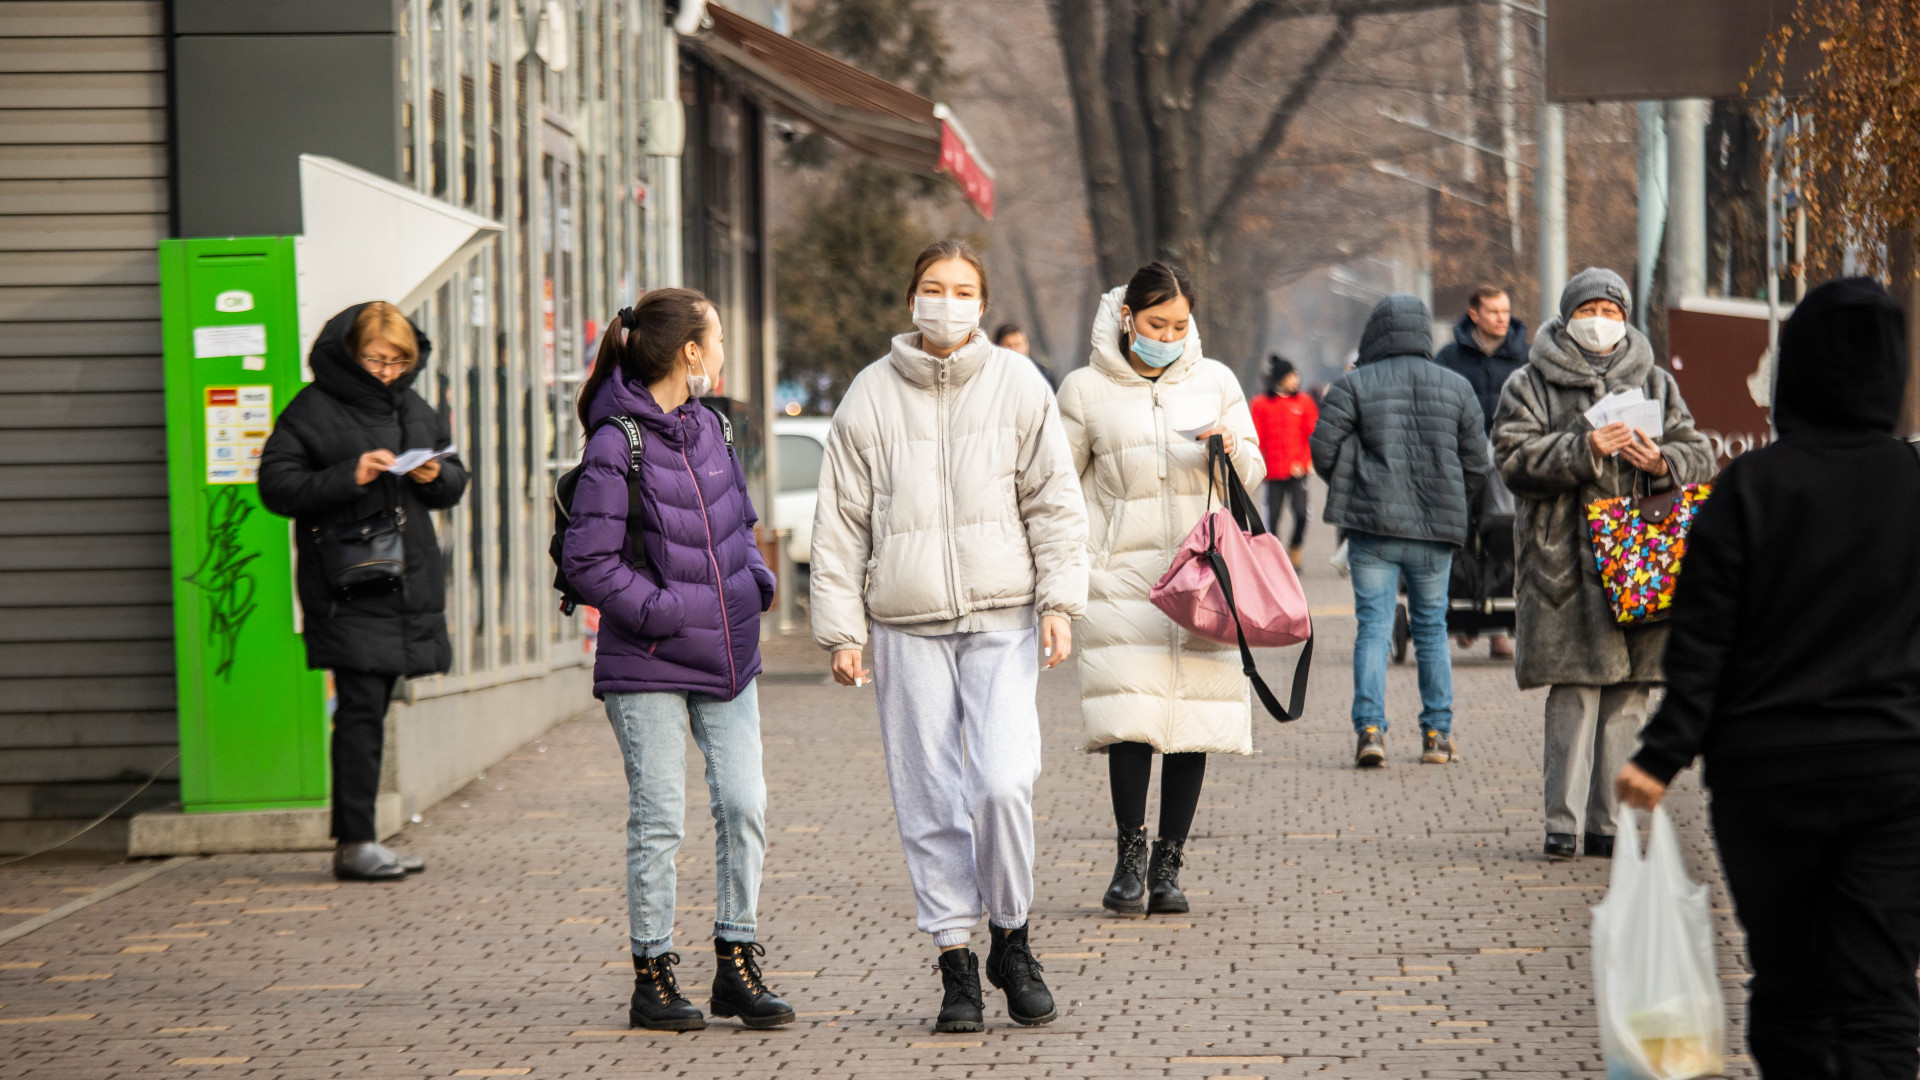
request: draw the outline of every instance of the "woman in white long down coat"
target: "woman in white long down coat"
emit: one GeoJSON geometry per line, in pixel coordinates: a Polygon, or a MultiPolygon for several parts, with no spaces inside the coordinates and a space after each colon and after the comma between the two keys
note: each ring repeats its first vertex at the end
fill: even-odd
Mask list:
{"type": "Polygon", "coordinates": [[[1118,862],[1102,906],[1119,913],[1184,912],[1190,908],[1178,880],[1184,844],[1198,801],[1208,753],[1252,753],[1249,689],[1236,648],[1206,641],[1183,630],[1150,602],[1147,594],[1171,563],[1178,546],[1209,509],[1206,437],[1220,434],[1242,482],[1255,491],[1265,473],[1243,388],[1227,366],[1204,357],[1192,314],[1196,299],[1183,269],[1156,261],[1104,296],[1094,320],[1090,364],[1066,376],[1057,396],[1090,517],[1090,590],[1081,636],[1080,672],[1086,747],[1107,752],[1118,836],[1118,862]],[[1159,837],[1144,868],[1146,806],[1152,754],[1163,754],[1159,837]]]}

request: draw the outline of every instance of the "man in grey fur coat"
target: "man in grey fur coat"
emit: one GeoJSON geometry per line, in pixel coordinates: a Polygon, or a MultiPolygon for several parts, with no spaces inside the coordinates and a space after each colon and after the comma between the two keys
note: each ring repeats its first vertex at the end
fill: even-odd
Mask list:
{"type": "Polygon", "coordinates": [[[1560,299],[1560,314],[1533,341],[1529,362],[1504,384],[1492,431],[1495,464],[1516,498],[1517,681],[1522,688],[1551,686],[1545,710],[1544,767],[1548,857],[1570,858],[1583,831],[1587,855],[1611,856],[1617,804],[1611,780],[1635,749],[1652,685],[1663,681],[1660,663],[1668,632],[1663,622],[1623,629],[1616,621],[1591,548],[1585,509],[1592,501],[1632,493],[1636,477],[1652,493],[1712,479],[1716,464],[1709,442],[1696,428],[1671,373],[1656,365],[1649,340],[1629,324],[1632,298],[1622,278],[1610,270],[1589,268],[1570,280],[1560,299]],[[1665,433],[1651,437],[1616,423],[1595,431],[1584,413],[1608,393],[1636,388],[1662,407],[1665,433]]]}

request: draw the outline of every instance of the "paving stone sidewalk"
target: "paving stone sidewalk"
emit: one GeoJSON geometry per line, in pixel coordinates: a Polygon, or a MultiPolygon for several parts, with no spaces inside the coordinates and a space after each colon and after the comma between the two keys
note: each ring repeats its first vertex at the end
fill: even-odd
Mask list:
{"type": "MultiPolygon", "coordinates": [[[[1285,728],[1258,716],[1254,757],[1212,759],[1189,853],[1190,915],[1129,921],[1098,910],[1114,852],[1104,758],[1080,751],[1076,674],[1064,668],[1041,679],[1046,761],[1038,792],[1038,889],[1031,931],[1062,1012],[1049,1027],[1017,1028],[990,991],[988,1031],[964,1037],[929,1033],[940,992],[930,942],[917,931],[881,760],[872,693],[824,684],[824,658],[802,637],[770,643],[761,693],[771,810],[760,923],[770,981],[800,1012],[793,1028],[755,1033],[728,1021],[683,1035],[626,1032],[625,1002],[630,986],[622,864],[625,787],[613,736],[599,712],[585,713],[490,770],[391,843],[427,858],[428,873],[394,885],[336,885],[322,853],[222,856],[195,861],[0,948],[0,1073],[10,1078],[443,1076],[894,1077],[1602,1077],[1592,1003],[1588,908],[1603,896],[1607,863],[1541,859],[1539,694],[1516,691],[1509,665],[1456,649],[1459,763],[1419,766],[1412,666],[1391,672],[1391,768],[1363,773],[1350,768],[1351,593],[1326,567],[1327,538],[1317,529],[1307,574],[1320,628],[1309,716],[1285,728]]],[[[713,846],[698,753],[689,747],[689,838],[679,860],[681,982],[703,1003],[712,972],[713,846]]],[[[1713,882],[1721,969],[1736,1030],[1744,1021],[1740,937],[1721,889],[1696,778],[1688,773],[1671,798],[1694,876],[1713,882]]],[[[133,873],[137,865],[53,864],[0,870],[0,927],[133,873]]],[[[1292,657],[1276,652],[1261,662],[1282,690],[1292,657]]],[[[1740,1056],[1728,1075],[1754,1075],[1740,1056]]]]}

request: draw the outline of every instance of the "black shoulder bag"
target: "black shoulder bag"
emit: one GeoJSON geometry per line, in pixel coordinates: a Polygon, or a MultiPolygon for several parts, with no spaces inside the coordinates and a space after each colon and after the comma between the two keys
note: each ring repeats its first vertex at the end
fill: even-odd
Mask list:
{"type": "Polygon", "coordinates": [[[376,481],[383,484],[389,496],[389,506],[373,515],[341,525],[309,527],[322,574],[330,593],[337,599],[348,600],[403,591],[406,566],[404,536],[406,514],[394,493],[392,478],[383,477],[376,481]]]}

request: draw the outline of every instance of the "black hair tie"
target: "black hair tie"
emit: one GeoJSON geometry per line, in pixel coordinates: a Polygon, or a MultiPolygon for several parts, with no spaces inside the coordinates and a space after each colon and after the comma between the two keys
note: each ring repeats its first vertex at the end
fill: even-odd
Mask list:
{"type": "Polygon", "coordinates": [[[623,307],[616,316],[623,328],[630,331],[636,328],[638,324],[638,316],[631,307],[623,307]]]}

